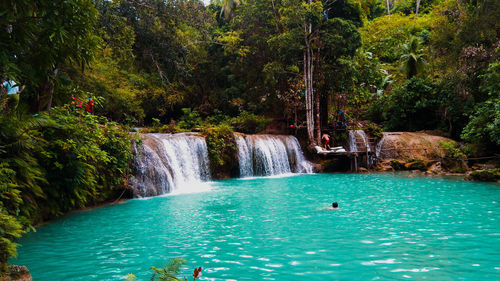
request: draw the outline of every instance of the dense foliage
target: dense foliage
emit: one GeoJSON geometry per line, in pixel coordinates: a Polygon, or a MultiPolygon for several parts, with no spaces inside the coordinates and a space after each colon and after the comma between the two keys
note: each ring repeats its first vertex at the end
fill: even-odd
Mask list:
{"type": "Polygon", "coordinates": [[[224,124],[218,126],[207,128],[202,131],[202,134],[205,138],[207,144],[208,154],[210,162],[210,169],[214,178],[223,178],[229,176],[238,176],[238,158],[235,137],[232,128],[229,126],[224,124]]]}
{"type": "Polygon", "coordinates": [[[0,252],[2,256],[0,260],[3,270],[9,255],[15,255],[15,248],[11,241],[20,235],[21,230],[25,230],[44,219],[50,219],[72,210],[118,198],[124,190],[124,183],[128,174],[129,164],[131,157],[130,136],[121,126],[102,117],[95,116],[67,107],[55,107],[49,112],[45,112],[37,117],[32,117],[10,114],[0,116],[0,198],[0,223],[2,227],[0,233],[0,252]]]}

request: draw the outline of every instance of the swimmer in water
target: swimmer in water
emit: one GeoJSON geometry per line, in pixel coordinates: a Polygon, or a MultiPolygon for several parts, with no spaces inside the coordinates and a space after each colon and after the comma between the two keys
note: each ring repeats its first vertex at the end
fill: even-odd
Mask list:
{"type": "Polygon", "coordinates": [[[338,207],[338,203],[337,202],[333,202],[332,205],[332,209],[337,209],[338,207]]]}

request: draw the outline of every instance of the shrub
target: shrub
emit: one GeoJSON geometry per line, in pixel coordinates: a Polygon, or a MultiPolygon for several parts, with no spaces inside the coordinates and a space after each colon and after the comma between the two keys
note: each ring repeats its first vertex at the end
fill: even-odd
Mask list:
{"type": "Polygon", "coordinates": [[[442,149],[444,153],[444,157],[446,157],[456,159],[462,159],[466,158],[466,154],[459,148],[457,147],[457,143],[453,141],[448,142],[444,141],[440,141],[439,144],[440,148],[442,149]]]}
{"type": "Polygon", "coordinates": [[[178,125],[181,129],[192,130],[192,129],[201,127],[203,125],[203,121],[200,116],[197,110],[193,110],[190,108],[182,108],[183,114],[180,119],[178,125]]]}
{"type": "Polygon", "coordinates": [[[147,133],[170,133],[170,134],[188,131],[190,130],[182,129],[173,122],[169,124],[165,125],[162,125],[159,119],[153,118],[152,119],[152,126],[148,128],[140,130],[142,131],[140,132],[147,133]]]}
{"type": "Polygon", "coordinates": [[[38,148],[36,156],[49,184],[42,186],[46,198],[40,202],[44,218],[49,218],[60,215],[68,211],[107,200],[120,190],[129,171],[129,163],[132,159],[130,137],[127,131],[114,122],[110,122],[104,117],[94,116],[77,110],[73,111],[63,107],[57,107],[40,116],[41,125],[40,130],[41,136],[45,141],[38,148]]]}
{"type": "Polygon", "coordinates": [[[231,119],[231,124],[236,131],[243,133],[249,134],[253,134],[258,133],[264,130],[268,124],[272,121],[272,119],[250,113],[243,111],[240,115],[236,117],[231,119]]]}
{"type": "Polygon", "coordinates": [[[17,252],[16,247],[19,246],[15,243],[13,241],[21,236],[22,232],[22,226],[14,216],[9,215],[0,207],[0,278],[2,274],[8,271],[8,257],[17,257],[17,252]]]}
{"type": "Polygon", "coordinates": [[[466,172],[468,168],[465,159],[467,157],[465,153],[462,149],[457,147],[457,143],[453,141],[447,142],[440,140],[439,145],[442,149],[444,153],[442,161],[442,167],[453,172],[461,173],[466,172]]]}
{"type": "Polygon", "coordinates": [[[374,138],[375,142],[377,142],[382,139],[383,135],[383,131],[380,127],[373,123],[369,123],[365,129],[366,132],[373,138],[374,138]]]}
{"type": "Polygon", "coordinates": [[[206,140],[210,163],[212,175],[215,178],[225,178],[236,174],[235,170],[238,166],[237,159],[237,152],[236,143],[233,130],[229,125],[224,124],[217,126],[203,129],[202,134],[206,140]]]}
{"type": "Polygon", "coordinates": [[[489,99],[477,105],[474,111],[470,116],[469,122],[462,131],[462,138],[465,140],[475,144],[481,144],[492,147],[500,148],[500,97],[495,97],[492,95],[489,99]]]}

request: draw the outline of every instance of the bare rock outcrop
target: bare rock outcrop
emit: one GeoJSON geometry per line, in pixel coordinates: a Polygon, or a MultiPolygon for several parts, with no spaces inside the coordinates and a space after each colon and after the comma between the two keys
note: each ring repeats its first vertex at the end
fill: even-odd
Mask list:
{"type": "Polygon", "coordinates": [[[432,135],[422,132],[384,132],[383,137],[377,146],[377,152],[379,159],[384,160],[390,159],[409,160],[415,159],[430,160],[440,159],[441,151],[439,144],[440,141],[444,141],[448,142],[453,140],[440,136],[432,135]]]}

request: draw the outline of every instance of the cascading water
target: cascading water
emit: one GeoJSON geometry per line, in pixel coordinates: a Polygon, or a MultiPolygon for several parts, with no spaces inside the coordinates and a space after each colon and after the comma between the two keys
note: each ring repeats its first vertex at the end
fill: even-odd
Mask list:
{"type": "MultiPolygon", "coordinates": [[[[204,190],[207,186],[205,182],[210,180],[210,169],[207,146],[204,138],[196,133],[182,133],[178,134],[142,134],[143,140],[142,145],[135,145],[134,150],[136,165],[136,174],[130,181],[135,197],[147,197],[170,193],[179,193],[194,192],[204,190]]],[[[247,135],[235,134],[238,150],[240,177],[275,175],[291,173],[312,173],[312,165],[305,159],[297,139],[292,136],[260,135],[247,135]]]]}
{"type": "Polygon", "coordinates": [[[136,161],[136,172],[135,177],[130,180],[136,197],[142,197],[153,196],[175,192],[183,193],[196,191],[202,189],[204,186],[203,182],[210,180],[210,173],[207,146],[204,138],[194,133],[182,133],[178,134],[143,134],[144,139],[141,148],[135,147],[136,161]]]}
{"type": "Polygon", "coordinates": [[[240,173],[240,177],[246,177],[253,176],[254,172],[253,167],[253,163],[251,151],[244,136],[238,135],[236,135],[236,141],[238,149],[238,154],[240,173]]]}
{"type": "Polygon", "coordinates": [[[363,130],[349,130],[349,150],[350,152],[371,151],[367,136],[363,130]],[[362,149],[357,149],[360,148],[362,149]]]}
{"type": "Polygon", "coordinates": [[[384,135],[377,144],[375,151],[376,156],[379,160],[380,158],[380,157],[383,145],[384,145],[385,139],[385,135],[384,135]]]}
{"type": "Polygon", "coordinates": [[[238,150],[240,173],[240,177],[259,176],[265,176],[292,173],[312,173],[312,165],[305,159],[297,139],[293,136],[273,135],[241,135],[237,134],[236,139],[238,150]]]}

